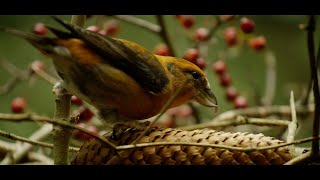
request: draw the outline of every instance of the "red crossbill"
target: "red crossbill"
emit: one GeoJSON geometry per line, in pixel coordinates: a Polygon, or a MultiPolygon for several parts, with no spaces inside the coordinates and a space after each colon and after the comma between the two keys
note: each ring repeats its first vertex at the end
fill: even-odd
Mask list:
{"type": "Polygon", "coordinates": [[[46,26],[57,37],[47,37],[41,36],[31,33],[8,28],[0,28],[2,30],[20,37],[24,38],[44,54],[52,57],[55,68],[62,81],[63,86],[69,93],[77,96],[97,108],[102,116],[106,120],[110,120],[110,114],[116,114],[117,118],[112,120],[137,120],[146,119],[156,115],[159,113],[171,96],[180,88],[182,89],[173,101],[169,108],[178,106],[191,100],[195,100],[204,106],[217,107],[217,103],[216,98],[210,87],[208,80],[204,72],[191,62],[177,57],[162,56],[154,55],[143,47],[135,43],[126,40],[113,38],[95,33],[65,22],[55,17],[53,18],[69,31],[65,32],[52,27],[46,26]]]}

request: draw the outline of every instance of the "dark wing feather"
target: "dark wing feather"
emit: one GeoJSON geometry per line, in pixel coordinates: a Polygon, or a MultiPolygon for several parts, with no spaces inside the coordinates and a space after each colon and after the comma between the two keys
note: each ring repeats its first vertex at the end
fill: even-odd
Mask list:
{"type": "Polygon", "coordinates": [[[169,82],[169,78],[166,73],[164,69],[158,59],[151,53],[142,47],[137,45],[133,43],[124,43],[123,41],[109,37],[102,36],[96,33],[88,31],[77,26],[69,24],[56,17],[53,18],[61,24],[71,32],[72,36],[76,37],[86,42],[86,44],[100,55],[104,59],[105,63],[109,64],[121,70],[132,77],[134,79],[145,89],[150,92],[156,94],[161,92],[166,86],[169,82]]]}

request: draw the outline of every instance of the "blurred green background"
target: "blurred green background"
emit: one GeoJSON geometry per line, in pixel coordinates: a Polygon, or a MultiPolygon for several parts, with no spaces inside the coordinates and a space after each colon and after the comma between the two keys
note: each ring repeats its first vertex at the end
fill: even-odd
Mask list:
{"type": "MultiPolygon", "coordinates": [[[[273,104],[289,104],[289,98],[290,90],[294,90],[296,99],[300,97],[303,91],[307,86],[310,74],[307,50],[306,36],[306,32],[298,28],[300,23],[307,23],[307,16],[297,15],[258,15],[260,16],[247,15],[255,21],[256,26],[253,36],[264,35],[267,39],[267,50],[274,52],[276,59],[276,71],[277,75],[276,88],[276,93],[273,104]]],[[[233,85],[237,88],[241,95],[245,96],[249,102],[249,106],[256,106],[256,96],[260,97],[264,94],[265,86],[265,73],[264,53],[259,53],[254,51],[246,46],[227,49],[223,38],[223,31],[226,26],[234,26],[239,28],[239,20],[242,15],[231,22],[225,23],[221,26],[215,34],[216,40],[214,44],[209,47],[209,55],[206,61],[207,65],[206,72],[208,74],[211,85],[218,99],[219,105],[219,113],[232,109],[233,107],[225,98],[225,91],[219,84],[218,78],[212,71],[211,64],[218,59],[222,51],[226,54],[225,62],[227,63],[228,71],[232,78],[233,85]]],[[[54,96],[52,93],[52,85],[40,79],[36,79],[32,84],[26,81],[20,83],[11,91],[8,94],[0,96],[0,113],[10,113],[10,103],[13,98],[19,96],[23,96],[28,100],[28,109],[41,115],[47,115],[52,117],[54,112],[54,96]]],[[[22,69],[26,69],[33,60],[43,60],[47,68],[53,70],[51,61],[46,57],[25,41],[2,32],[0,34],[0,58],[8,61],[22,69]]],[[[180,25],[175,16],[165,16],[165,21],[168,27],[169,35],[174,44],[174,48],[179,56],[182,56],[185,50],[195,44],[186,37],[191,35],[198,27],[207,27],[213,24],[215,17],[207,15],[195,16],[196,19],[195,24],[190,30],[186,30],[180,25]]],[[[130,24],[120,21],[120,32],[117,37],[133,41],[143,46],[152,51],[155,46],[161,42],[161,38],[154,34],[146,30],[130,24]]],[[[31,31],[35,23],[40,22],[56,27],[62,28],[48,16],[37,15],[20,16],[0,16],[0,26],[11,27],[27,31],[31,31]]],[[[26,136],[37,128],[34,124],[25,122],[21,123],[0,122],[0,126],[1,130],[17,133],[19,135],[26,136]]],[[[107,20],[112,19],[112,17],[107,17],[93,16],[86,22],[85,27],[94,24],[100,25],[107,20]]],[[[0,85],[4,84],[12,77],[4,70],[0,68],[0,85]]],[[[209,108],[201,108],[203,113],[201,117],[214,117],[209,108]]],[[[156,18],[151,15],[141,15],[137,17],[156,23],[156,18]]],[[[70,20],[72,16],[59,16],[66,20],[70,20]]],[[[316,34],[316,48],[318,44],[318,34],[316,34]]]]}

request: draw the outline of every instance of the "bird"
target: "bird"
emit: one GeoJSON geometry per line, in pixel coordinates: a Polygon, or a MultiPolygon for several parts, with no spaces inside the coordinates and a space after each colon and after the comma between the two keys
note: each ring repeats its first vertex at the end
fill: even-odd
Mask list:
{"type": "Polygon", "coordinates": [[[204,106],[218,108],[217,100],[211,88],[206,74],[198,67],[194,64],[184,59],[176,57],[155,55],[142,46],[128,40],[108,36],[104,36],[69,23],[55,16],[52,18],[66,30],[62,30],[46,25],[55,37],[42,36],[27,32],[5,27],[0,27],[0,30],[24,39],[30,43],[44,55],[51,57],[53,63],[60,80],[60,85],[71,94],[80,98],[97,109],[101,118],[106,122],[110,124],[143,120],[150,118],[160,113],[166,103],[174,94],[179,89],[181,90],[174,99],[168,109],[179,106],[190,101],[195,101],[204,106]]]}

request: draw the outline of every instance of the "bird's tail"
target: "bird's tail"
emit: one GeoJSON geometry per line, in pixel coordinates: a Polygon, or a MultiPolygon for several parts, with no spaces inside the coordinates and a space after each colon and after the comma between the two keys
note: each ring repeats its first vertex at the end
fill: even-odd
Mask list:
{"type": "Polygon", "coordinates": [[[25,39],[38,49],[45,54],[49,54],[53,52],[53,49],[54,43],[52,39],[53,38],[39,36],[30,32],[26,32],[18,30],[12,28],[2,27],[0,25],[0,31],[2,31],[18,37],[25,39]]]}

